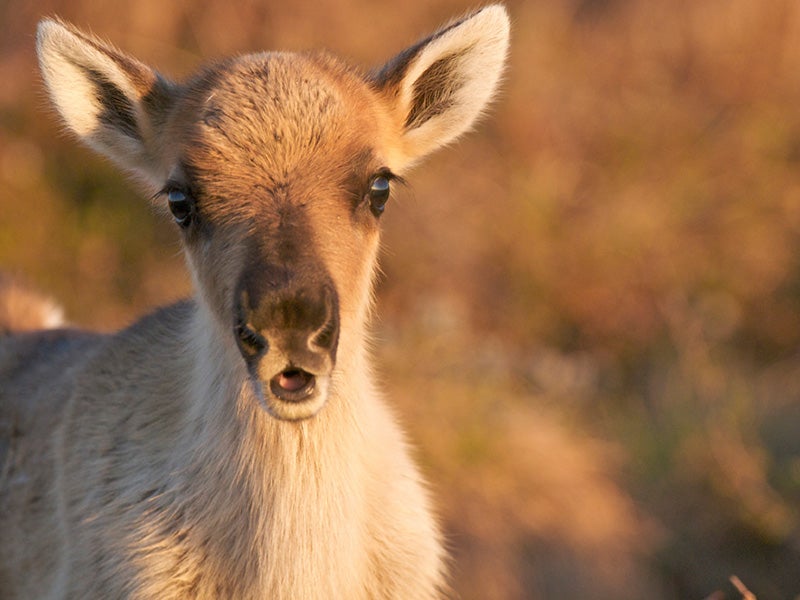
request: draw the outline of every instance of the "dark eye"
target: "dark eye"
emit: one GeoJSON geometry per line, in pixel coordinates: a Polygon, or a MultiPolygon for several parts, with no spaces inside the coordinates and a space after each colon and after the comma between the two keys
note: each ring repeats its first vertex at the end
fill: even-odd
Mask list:
{"type": "Polygon", "coordinates": [[[371,182],[369,192],[369,204],[371,212],[377,217],[383,213],[390,194],[390,178],[385,175],[376,175],[371,182]]]}
{"type": "Polygon", "coordinates": [[[187,227],[191,222],[194,211],[194,204],[191,198],[183,191],[176,189],[171,189],[167,194],[169,208],[177,224],[182,227],[187,227]]]}

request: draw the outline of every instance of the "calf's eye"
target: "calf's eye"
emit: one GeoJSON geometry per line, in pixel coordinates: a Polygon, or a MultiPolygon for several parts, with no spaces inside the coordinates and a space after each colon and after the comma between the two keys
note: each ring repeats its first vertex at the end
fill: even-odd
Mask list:
{"type": "Polygon", "coordinates": [[[177,224],[182,227],[187,227],[191,222],[194,211],[194,204],[191,198],[184,192],[178,189],[174,189],[167,192],[168,206],[177,224]]]}
{"type": "Polygon", "coordinates": [[[377,217],[383,213],[390,194],[390,178],[384,175],[377,175],[372,179],[369,190],[369,204],[371,212],[377,217]]]}

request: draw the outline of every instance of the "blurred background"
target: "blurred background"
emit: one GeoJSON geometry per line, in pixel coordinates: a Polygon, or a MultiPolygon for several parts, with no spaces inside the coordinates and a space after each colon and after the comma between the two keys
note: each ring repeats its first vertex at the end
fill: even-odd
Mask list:
{"type": "MultiPolygon", "coordinates": [[[[491,114],[474,133],[417,169],[386,212],[376,336],[381,378],[418,450],[417,455],[433,487],[453,555],[453,586],[461,599],[742,598],[728,578],[735,575],[761,600],[800,598],[800,3],[790,0],[511,0],[514,34],[505,87],[491,114]]],[[[98,34],[171,76],[184,77],[203,59],[258,49],[328,48],[366,68],[378,65],[418,38],[474,5],[464,1],[321,0],[317,2],[152,0],[113,3],[96,0],[0,0],[0,265],[62,301],[76,324],[109,330],[125,325],[145,311],[190,293],[175,230],[121,174],[64,135],[45,99],[34,58],[34,28],[40,16],[56,14],[98,34]]]]}

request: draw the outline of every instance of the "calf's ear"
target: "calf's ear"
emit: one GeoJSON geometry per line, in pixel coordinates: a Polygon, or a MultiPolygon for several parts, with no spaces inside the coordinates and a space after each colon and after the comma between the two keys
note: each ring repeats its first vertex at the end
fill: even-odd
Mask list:
{"type": "Polygon", "coordinates": [[[59,21],[47,19],[40,22],[37,31],[37,52],[42,75],[51,99],[67,127],[85,143],[121,166],[155,185],[160,185],[156,159],[158,130],[173,102],[174,86],[162,78],[152,69],[103,42],[59,21]]]}
{"type": "Polygon", "coordinates": [[[394,149],[405,167],[412,164],[436,149],[454,140],[470,128],[489,103],[495,93],[505,66],[509,43],[510,20],[503,5],[490,5],[441,29],[426,39],[406,49],[391,60],[371,77],[370,84],[381,94],[401,134],[399,148],[394,149]]]}

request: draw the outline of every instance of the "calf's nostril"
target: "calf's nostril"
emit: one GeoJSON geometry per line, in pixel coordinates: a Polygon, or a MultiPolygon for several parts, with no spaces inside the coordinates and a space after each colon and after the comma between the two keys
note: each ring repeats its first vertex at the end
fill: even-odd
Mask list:
{"type": "Polygon", "coordinates": [[[247,323],[240,321],[235,325],[235,333],[241,349],[244,354],[254,358],[264,353],[268,346],[268,342],[263,336],[247,323]]]}
{"type": "Polygon", "coordinates": [[[331,316],[324,326],[315,333],[312,339],[312,343],[316,346],[324,350],[332,350],[336,347],[338,339],[338,320],[335,315],[331,315],[331,316]]]}
{"type": "Polygon", "coordinates": [[[318,348],[330,352],[334,355],[338,344],[339,330],[338,302],[336,294],[328,288],[324,288],[325,319],[321,326],[314,332],[311,338],[311,343],[318,348]]]}

